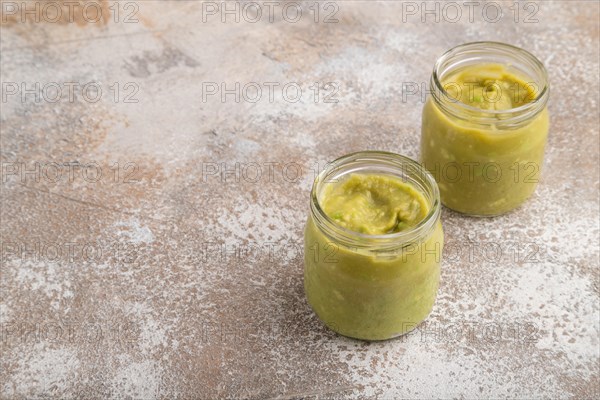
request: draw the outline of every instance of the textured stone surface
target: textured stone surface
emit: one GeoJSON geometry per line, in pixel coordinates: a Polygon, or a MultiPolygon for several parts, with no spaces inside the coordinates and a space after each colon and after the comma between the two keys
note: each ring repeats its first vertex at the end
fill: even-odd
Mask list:
{"type": "MultiPolygon", "coordinates": [[[[437,398],[513,397],[524,398],[594,398],[599,396],[599,76],[599,3],[570,0],[521,4],[516,23],[512,2],[500,3],[504,15],[498,23],[485,21],[480,4],[471,23],[465,5],[457,23],[448,8],[439,23],[408,12],[422,3],[349,1],[333,3],[302,3],[302,17],[294,24],[282,17],[283,3],[275,3],[273,22],[264,3],[260,21],[251,24],[257,8],[246,8],[238,23],[209,13],[216,7],[196,1],[101,2],[102,17],[92,24],[97,8],[76,9],[74,19],[49,13],[38,22],[12,14],[4,0],[1,33],[3,95],[1,121],[2,196],[1,349],[0,390],[3,398],[47,397],[156,398],[170,397],[293,398],[437,398]],[[427,83],[436,56],[459,43],[480,40],[504,41],[530,50],[546,64],[551,79],[551,130],[542,180],[534,197],[516,212],[493,219],[471,219],[443,210],[447,247],[438,299],[428,322],[407,337],[380,343],[365,343],[341,337],[324,328],[305,302],[302,283],[302,228],[308,212],[308,194],[315,171],[344,153],[367,149],[389,150],[417,158],[422,103],[419,96],[402,97],[402,82],[427,83]],[[237,103],[233,95],[204,97],[206,82],[263,85],[263,96],[253,104],[253,87],[237,103]],[[64,88],[61,99],[53,103],[55,86],[47,86],[43,97],[12,95],[14,83],[32,88],[37,81],[41,87],[53,82],[64,88]],[[303,87],[299,102],[286,101],[280,88],[290,82],[303,87]],[[93,89],[82,96],[81,86],[91,82],[102,86],[100,101],[93,102],[93,89]],[[64,83],[78,83],[72,102],[64,83]],[[265,82],[278,82],[271,102],[265,82]],[[500,257],[485,253],[491,247],[501,249],[500,257]],[[35,171],[21,176],[23,168],[35,171]]],[[[295,18],[294,3],[285,16],[295,18]]]]}

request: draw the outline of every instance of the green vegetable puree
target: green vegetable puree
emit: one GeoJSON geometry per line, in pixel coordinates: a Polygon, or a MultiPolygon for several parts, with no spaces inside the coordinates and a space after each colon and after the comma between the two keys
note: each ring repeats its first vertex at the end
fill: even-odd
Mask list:
{"type": "MultiPolygon", "coordinates": [[[[388,339],[408,332],[427,317],[433,307],[439,283],[439,267],[443,241],[442,225],[437,221],[433,230],[424,237],[414,239],[407,243],[399,242],[396,250],[380,253],[362,245],[352,246],[345,245],[333,236],[324,232],[310,216],[305,229],[305,261],[304,282],[308,302],[323,322],[333,330],[346,336],[368,340],[379,340],[388,339]]],[[[411,185],[391,176],[355,173],[343,178],[338,182],[327,183],[321,192],[319,202],[324,212],[340,226],[358,233],[370,235],[384,235],[408,230],[422,221],[430,210],[429,204],[423,195],[411,185]]],[[[364,236],[364,244],[370,239],[364,236]]]]}
{"type": "MultiPolygon", "coordinates": [[[[460,118],[442,111],[436,102],[430,97],[424,106],[422,120],[421,156],[423,165],[432,173],[439,185],[442,202],[449,208],[472,215],[498,215],[514,209],[522,203],[533,193],[539,179],[549,124],[547,108],[518,125],[508,125],[502,122],[508,114],[499,113],[494,117],[499,121],[483,125],[472,120],[467,113],[460,118]]],[[[532,101],[536,97],[535,88],[500,64],[486,64],[466,67],[443,79],[442,84],[450,96],[461,102],[482,110],[510,110],[532,101]]]]}
{"type": "Polygon", "coordinates": [[[340,226],[356,232],[373,235],[388,234],[405,230],[415,225],[427,215],[427,204],[422,194],[418,193],[413,187],[396,178],[379,175],[353,174],[337,185],[330,185],[326,186],[321,199],[321,206],[327,215],[335,220],[340,226]]]}
{"type": "Polygon", "coordinates": [[[518,107],[536,99],[534,87],[507,71],[505,67],[499,64],[486,64],[466,67],[443,79],[442,84],[452,98],[466,104],[485,110],[506,110],[518,107]]]}

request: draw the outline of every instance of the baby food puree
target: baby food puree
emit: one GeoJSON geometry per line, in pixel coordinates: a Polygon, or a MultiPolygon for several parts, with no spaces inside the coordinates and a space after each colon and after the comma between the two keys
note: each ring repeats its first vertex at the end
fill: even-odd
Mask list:
{"type": "Polygon", "coordinates": [[[373,235],[377,235],[398,232],[415,225],[425,217],[428,208],[424,197],[411,186],[396,178],[379,175],[353,174],[336,185],[329,184],[325,187],[321,200],[321,205],[326,214],[332,218],[341,226],[353,231],[373,235]]]}
{"type": "Polygon", "coordinates": [[[436,205],[415,186],[395,176],[361,172],[348,174],[331,182],[322,183],[317,197],[318,204],[329,221],[324,222],[314,215],[310,214],[305,231],[305,289],[308,301],[318,316],[328,327],[346,336],[369,340],[388,339],[410,331],[427,316],[433,307],[439,283],[439,267],[443,241],[443,235],[438,212],[434,215],[429,228],[410,238],[403,238],[404,233],[408,235],[427,220],[436,205]],[[333,233],[323,225],[329,223],[346,232],[346,239],[333,233]],[[379,244],[373,245],[371,240],[380,240],[379,244]],[[348,243],[347,238],[352,237],[352,243],[348,243]]]}
{"type": "Polygon", "coordinates": [[[442,62],[438,61],[432,82],[437,88],[424,105],[422,120],[421,159],[424,165],[435,177],[439,185],[442,202],[448,207],[467,214],[485,216],[502,214],[519,206],[533,193],[539,180],[549,125],[549,119],[546,105],[548,93],[543,66],[530,54],[511,46],[494,43],[486,45],[477,43],[464,46],[464,50],[456,50],[454,65],[444,67],[442,62]],[[513,53],[535,60],[540,78],[530,78],[509,63],[491,63],[485,62],[463,65],[459,61],[461,51],[466,53],[464,57],[472,57],[478,51],[491,53],[505,51],[509,56],[513,53]]]}

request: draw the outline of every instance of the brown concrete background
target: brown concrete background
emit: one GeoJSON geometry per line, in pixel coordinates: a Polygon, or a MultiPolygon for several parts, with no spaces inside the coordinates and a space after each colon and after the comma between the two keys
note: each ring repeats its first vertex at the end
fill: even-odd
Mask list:
{"type": "MultiPolygon", "coordinates": [[[[262,2],[262,18],[254,24],[251,8],[237,22],[206,13],[213,7],[198,1],[123,1],[118,3],[102,1],[102,17],[93,24],[95,8],[77,8],[73,19],[45,14],[40,22],[14,14],[3,4],[0,46],[3,93],[1,120],[2,195],[1,348],[0,390],[3,398],[415,398],[593,398],[599,396],[599,157],[599,4],[591,1],[520,2],[517,18],[509,2],[498,2],[504,16],[496,23],[485,21],[482,2],[469,22],[468,8],[459,2],[463,15],[453,24],[454,14],[429,15],[424,23],[407,2],[384,1],[303,2],[301,19],[293,24],[282,17],[284,2],[276,3],[272,23],[262,2]],[[447,251],[438,299],[428,322],[408,337],[381,343],[366,343],[343,338],[324,328],[305,302],[302,284],[302,229],[308,210],[308,194],[315,171],[344,153],[367,149],[387,150],[418,158],[421,97],[403,95],[402,82],[427,83],[435,58],[456,44],[480,40],[504,41],[530,50],[547,65],[551,83],[551,130],[542,180],[534,197],[518,211],[493,219],[471,219],[443,210],[447,251]],[[299,83],[303,96],[296,104],[285,100],[277,88],[272,102],[266,93],[256,102],[202,96],[205,82],[228,83],[299,83]],[[34,95],[8,95],[8,83],[35,85],[78,83],[73,101],[66,95],[53,104],[51,91],[36,102],[34,95]],[[80,87],[93,81],[103,89],[98,102],[82,95],[80,87]],[[337,103],[327,103],[328,81],[338,84],[337,103]],[[336,22],[324,19],[335,10],[336,22]],[[315,102],[315,85],[322,86],[315,102]]],[[[286,17],[294,18],[294,3],[286,17]]]]}

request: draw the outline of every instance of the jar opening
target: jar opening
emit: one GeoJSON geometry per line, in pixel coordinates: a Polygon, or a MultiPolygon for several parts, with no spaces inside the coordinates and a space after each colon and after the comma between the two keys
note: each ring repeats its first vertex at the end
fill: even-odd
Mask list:
{"type": "Polygon", "coordinates": [[[311,192],[311,214],[319,228],[335,241],[343,243],[351,247],[388,249],[401,247],[414,242],[427,235],[433,230],[441,212],[441,206],[438,186],[433,177],[426,169],[417,162],[409,158],[393,153],[378,151],[364,151],[345,155],[335,160],[323,171],[318,175],[313,184],[311,192]],[[379,174],[397,177],[403,181],[410,184],[424,196],[428,203],[429,209],[427,214],[418,224],[403,231],[386,234],[371,235],[350,230],[340,225],[325,213],[320,204],[320,196],[325,184],[334,183],[351,173],[368,173],[379,174]]]}
{"type": "Polygon", "coordinates": [[[451,49],[445,53],[436,61],[431,78],[432,96],[439,107],[446,113],[455,118],[486,125],[496,125],[500,124],[510,127],[518,127],[527,122],[545,108],[549,97],[549,86],[546,69],[543,65],[535,56],[523,49],[503,43],[495,42],[474,42],[460,45],[451,49]],[[535,87],[535,98],[531,99],[523,104],[513,108],[503,109],[484,109],[462,102],[450,93],[444,82],[445,78],[464,67],[484,64],[496,64],[504,66],[518,76],[526,79],[527,83],[535,87]]]}

